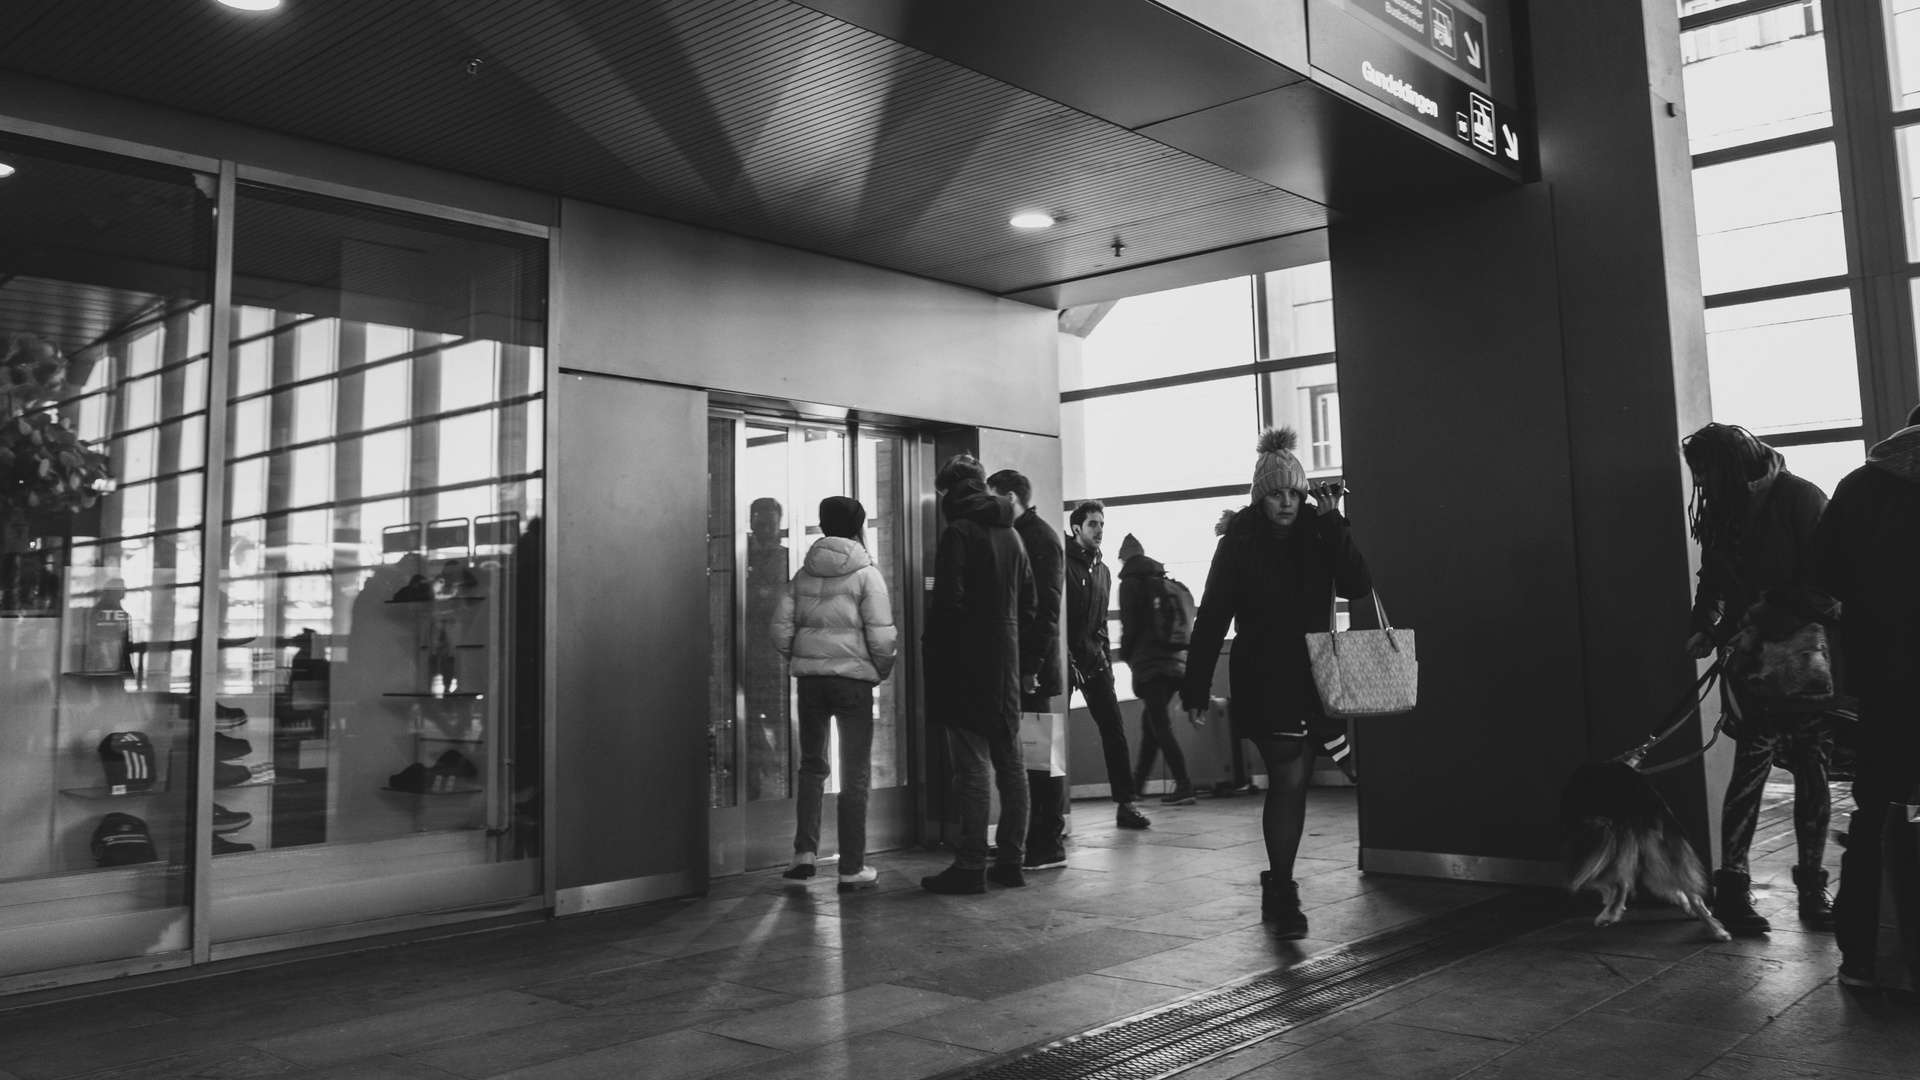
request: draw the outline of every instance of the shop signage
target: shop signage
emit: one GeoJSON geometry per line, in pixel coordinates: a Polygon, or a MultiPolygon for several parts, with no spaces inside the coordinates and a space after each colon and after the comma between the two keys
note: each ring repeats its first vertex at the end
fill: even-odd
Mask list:
{"type": "Polygon", "coordinates": [[[1308,0],[1309,53],[1312,66],[1320,73],[1356,89],[1379,110],[1416,127],[1431,138],[1518,179],[1531,148],[1531,131],[1517,107],[1510,14],[1505,0],[1308,0]]]}

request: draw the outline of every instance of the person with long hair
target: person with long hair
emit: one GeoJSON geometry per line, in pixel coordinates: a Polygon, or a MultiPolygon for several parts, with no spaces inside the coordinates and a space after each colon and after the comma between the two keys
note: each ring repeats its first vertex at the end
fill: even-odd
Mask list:
{"type": "MultiPolygon", "coordinates": [[[[1765,599],[1780,614],[1830,608],[1830,600],[1795,582],[1827,500],[1818,487],[1786,470],[1783,456],[1739,426],[1710,423],[1684,440],[1681,447],[1693,481],[1689,527],[1702,552],[1688,651],[1698,659],[1727,648],[1765,599]]],[[[1749,857],[1765,783],[1776,763],[1791,772],[1795,784],[1794,819],[1799,859],[1792,871],[1801,922],[1818,929],[1831,929],[1833,919],[1822,866],[1831,807],[1826,773],[1830,736],[1820,714],[1767,716],[1760,702],[1735,679],[1721,680],[1725,729],[1735,745],[1735,759],[1723,806],[1721,867],[1714,874],[1713,914],[1733,933],[1759,934],[1772,928],[1752,903],[1749,857]]]]}
{"type": "Polygon", "coordinates": [[[1297,435],[1282,427],[1261,434],[1249,507],[1224,515],[1216,530],[1220,535],[1194,625],[1180,699],[1191,721],[1199,722],[1208,705],[1215,667],[1230,623],[1237,628],[1229,663],[1232,690],[1228,714],[1233,736],[1253,742],[1265,763],[1269,781],[1263,813],[1263,832],[1270,868],[1260,874],[1263,918],[1283,940],[1303,939],[1309,930],[1292,874],[1305,822],[1307,788],[1316,746],[1344,736],[1345,726],[1326,717],[1312,674],[1304,635],[1329,630],[1334,593],[1355,601],[1372,594],[1370,574],[1337,507],[1340,489],[1332,484],[1310,487],[1295,451],[1297,435]]]}

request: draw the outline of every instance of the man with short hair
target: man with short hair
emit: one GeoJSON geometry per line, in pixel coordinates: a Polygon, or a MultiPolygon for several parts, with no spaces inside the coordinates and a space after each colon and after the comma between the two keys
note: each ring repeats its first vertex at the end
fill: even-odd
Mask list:
{"type": "Polygon", "coordinates": [[[1107,621],[1111,576],[1099,553],[1105,525],[1104,505],[1097,501],[1083,501],[1071,513],[1072,542],[1067,545],[1066,573],[1067,595],[1067,647],[1071,684],[1081,690],[1100,735],[1113,800],[1118,804],[1116,824],[1121,828],[1145,829],[1151,822],[1133,805],[1138,793],[1132,788],[1128,747],[1114,686],[1107,621]]]}
{"type": "MultiPolygon", "coordinates": [[[[1892,915],[1911,928],[1914,912],[1882,912],[1882,883],[1894,870],[1883,865],[1882,840],[1892,808],[1920,800],[1920,543],[1920,409],[1907,416],[1908,426],[1871,448],[1865,465],[1842,478],[1814,531],[1807,556],[1806,577],[1841,602],[1839,637],[1846,663],[1846,690],[1858,699],[1860,740],[1853,791],[1856,806],[1841,863],[1841,886],[1833,905],[1836,939],[1841,953],[1840,980],[1843,985],[1866,986],[1874,984],[1877,939],[1882,919],[1892,915]]],[[[1896,891],[1896,903],[1913,901],[1896,891]]]]}
{"type": "MultiPolygon", "coordinates": [[[[1064,582],[1062,539],[1032,506],[1032,483],[1016,470],[1000,470],[987,479],[988,488],[1010,502],[1016,517],[1014,528],[1023,543],[1035,580],[1037,603],[1033,633],[1042,642],[1041,666],[1023,689],[1021,707],[1023,712],[1053,714],[1053,699],[1064,692],[1060,643],[1060,615],[1064,582]]],[[[1026,770],[1031,805],[1023,868],[1030,870],[1065,868],[1066,862],[1064,843],[1064,777],[1054,777],[1049,770],[1026,770]]]]}
{"type": "Polygon", "coordinates": [[[935,483],[946,525],[937,542],[933,587],[923,639],[928,720],[945,728],[961,830],[954,863],[938,874],[922,878],[923,888],[935,893],[982,894],[990,881],[1005,886],[1024,886],[1023,857],[1028,815],[1028,789],[1019,735],[1022,690],[1038,672],[1043,642],[1035,632],[1036,594],[1033,575],[1022,542],[1013,529],[1013,506],[986,490],[982,465],[970,454],[959,454],[940,467],[935,483]],[[1001,801],[995,860],[989,868],[987,824],[996,787],[1001,801]]]}

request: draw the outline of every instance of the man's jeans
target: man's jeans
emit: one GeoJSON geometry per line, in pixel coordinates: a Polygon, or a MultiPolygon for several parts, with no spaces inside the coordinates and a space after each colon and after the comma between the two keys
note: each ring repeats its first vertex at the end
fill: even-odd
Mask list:
{"type": "Polygon", "coordinates": [[[1836,942],[1841,952],[1843,967],[1862,977],[1870,976],[1874,968],[1879,924],[1882,877],[1885,870],[1881,850],[1889,804],[1906,802],[1920,785],[1920,708],[1899,703],[1863,699],[1860,704],[1860,740],[1852,792],[1858,810],[1851,816],[1846,847],[1841,860],[1840,885],[1834,904],[1836,942]]]}
{"type": "Polygon", "coordinates": [[[798,676],[798,687],[801,760],[795,852],[818,852],[824,786],[830,771],[828,753],[830,722],[837,719],[839,727],[839,772],[841,788],[838,797],[839,874],[850,875],[863,870],[866,844],[866,816],[871,776],[871,752],[874,722],[873,683],[837,676],[798,676]]]}
{"type": "Polygon", "coordinates": [[[1016,722],[998,726],[994,735],[987,736],[950,726],[946,730],[961,831],[954,866],[961,869],[985,869],[989,864],[987,829],[993,788],[997,787],[1002,805],[995,839],[1000,864],[1022,866],[1029,811],[1028,783],[1016,722]]]}
{"type": "Polygon", "coordinates": [[[1099,733],[1113,801],[1124,805],[1133,802],[1138,794],[1132,787],[1128,747],[1122,717],[1118,707],[1112,670],[1110,667],[1095,674],[1085,676],[1081,689],[1091,716],[1099,733]]]}

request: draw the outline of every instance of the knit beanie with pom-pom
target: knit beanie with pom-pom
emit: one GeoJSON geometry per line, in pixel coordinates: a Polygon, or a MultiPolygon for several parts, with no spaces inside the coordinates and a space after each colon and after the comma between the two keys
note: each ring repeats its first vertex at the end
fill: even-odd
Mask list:
{"type": "Polygon", "coordinates": [[[1251,486],[1251,500],[1256,504],[1268,494],[1283,489],[1290,488],[1305,496],[1309,493],[1304,467],[1293,452],[1297,446],[1297,435],[1293,429],[1285,427],[1267,429],[1261,434],[1257,446],[1258,459],[1251,486]]]}

